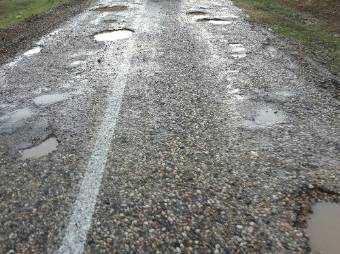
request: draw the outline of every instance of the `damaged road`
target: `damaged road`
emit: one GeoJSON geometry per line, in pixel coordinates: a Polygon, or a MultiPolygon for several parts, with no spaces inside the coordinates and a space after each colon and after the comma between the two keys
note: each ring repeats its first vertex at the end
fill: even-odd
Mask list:
{"type": "Polygon", "coordinates": [[[314,202],[339,202],[338,143],[336,113],[338,102],[334,86],[321,86],[336,83],[336,79],[309,62],[296,58],[278,44],[278,37],[271,32],[248,22],[246,14],[230,1],[165,1],[115,1],[93,1],[91,6],[33,44],[30,50],[16,56],[0,67],[0,243],[0,253],[248,253],[309,252],[312,245],[309,240],[310,230],[306,229],[310,209],[314,202]]]}

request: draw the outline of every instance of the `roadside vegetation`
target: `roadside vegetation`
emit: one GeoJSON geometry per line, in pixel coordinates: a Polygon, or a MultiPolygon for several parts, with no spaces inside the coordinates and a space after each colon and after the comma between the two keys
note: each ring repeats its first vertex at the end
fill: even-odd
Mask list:
{"type": "Polygon", "coordinates": [[[43,13],[60,4],[65,4],[73,0],[0,0],[0,30],[5,29],[17,23],[25,20],[33,16],[43,13]]]}
{"type": "Polygon", "coordinates": [[[235,4],[248,11],[253,21],[269,26],[275,31],[282,35],[290,38],[304,45],[304,50],[315,59],[327,66],[335,74],[340,74],[340,0],[234,0],[235,4]]]}

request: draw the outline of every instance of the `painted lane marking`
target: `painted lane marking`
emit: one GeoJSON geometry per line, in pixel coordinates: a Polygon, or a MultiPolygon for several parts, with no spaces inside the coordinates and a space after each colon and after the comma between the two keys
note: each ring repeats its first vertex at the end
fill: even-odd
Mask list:
{"type": "MultiPolygon", "coordinates": [[[[114,84],[111,88],[110,94],[107,100],[108,105],[104,115],[103,121],[97,134],[97,139],[90,158],[88,164],[87,170],[82,180],[77,198],[74,204],[71,217],[63,238],[62,243],[57,253],[60,254],[80,254],[84,252],[85,245],[88,231],[90,228],[98,194],[99,192],[106,163],[108,154],[120,109],[124,91],[127,81],[127,77],[130,67],[131,52],[134,52],[135,40],[133,36],[127,43],[127,47],[123,57],[124,59],[121,65],[121,69],[116,78],[114,84]]],[[[139,16],[135,19],[133,27],[142,25],[141,16],[139,16]]]]}

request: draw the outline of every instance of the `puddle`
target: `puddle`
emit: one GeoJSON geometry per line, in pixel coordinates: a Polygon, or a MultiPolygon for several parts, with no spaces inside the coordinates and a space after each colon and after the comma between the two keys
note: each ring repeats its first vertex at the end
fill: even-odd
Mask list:
{"type": "Polygon", "coordinates": [[[116,12],[128,10],[128,6],[124,5],[116,5],[112,6],[100,6],[96,8],[92,9],[93,11],[102,12],[116,12]]]}
{"type": "Polygon", "coordinates": [[[67,93],[59,93],[61,94],[55,93],[57,94],[51,94],[39,96],[33,99],[34,103],[38,106],[44,106],[57,103],[58,102],[60,102],[69,98],[69,94],[67,93]]]}
{"type": "Polygon", "coordinates": [[[229,44],[230,51],[232,54],[230,55],[234,58],[243,58],[247,56],[245,47],[241,44],[229,44]]]}
{"type": "Polygon", "coordinates": [[[33,115],[33,111],[29,108],[28,107],[26,108],[19,109],[5,115],[0,118],[0,121],[4,121],[4,125],[3,123],[0,127],[0,133],[10,133],[15,128],[21,127],[27,119],[31,118],[33,115]]]}
{"type": "Polygon", "coordinates": [[[96,34],[94,37],[95,40],[99,42],[107,42],[121,40],[127,39],[132,36],[133,32],[133,30],[125,29],[121,29],[119,30],[106,31],[96,34]]]}
{"type": "Polygon", "coordinates": [[[104,22],[108,24],[111,24],[119,22],[118,21],[118,19],[104,19],[104,22]]]}
{"type": "Polygon", "coordinates": [[[227,93],[232,94],[236,94],[240,92],[240,91],[237,87],[236,89],[232,89],[227,92],[227,93]]]}
{"type": "Polygon", "coordinates": [[[85,64],[86,62],[85,61],[77,60],[78,61],[73,61],[69,66],[69,67],[74,68],[78,67],[85,64]]]}
{"type": "Polygon", "coordinates": [[[286,98],[295,96],[296,92],[286,89],[281,89],[283,90],[279,90],[274,93],[274,96],[278,98],[286,98]]]}
{"type": "Polygon", "coordinates": [[[213,20],[209,21],[209,23],[217,25],[228,25],[232,24],[232,21],[224,20],[213,20]]]}
{"type": "Polygon", "coordinates": [[[282,123],[285,121],[285,117],[284,113],[278,110],[275,110],[269,107],[264,106],[264,107],[257,109],[251,117],[251,120],[246,120],[245,122],[245,126],[251,128],[255,128],[259,127],[260,128],[273,126],[273,125],[282,123]]]}
{"type": "Polygon", "coordinates": [[[36,159],[44,156],[56,150],[57,150],[58,144],[56,137],[50,137],[38,145],[32,147],[24,150],[21,152],[23,161],[24,160],[29,159],[36,159]]]}
{"type": "Polygon", "coordinates": [[[313,212],[308,222],[307,232],[310,237],[310,242],[311,252],[315,254],[320,253],[334,254],[338,254],[340,249],[340,204],[324,202],[320,202],[315,204],[312,208],[313,212]]]}
{"type": "Polygon", "coordinates": [[[220,25],[227,25],[232,24],[232,19],[228,18],[201,18],[196,20],[198,22],[206,22],[211,24],[220,25]]]}
{"type": "Polygon", "coordinates": [[[24,56],[28,57],[33,55],[36,54],[40,53],[42,49],[40,46],[36,46],[38,47],[35,47],[29,50],[23,54],[24,56]]]}
{"type": "Polygon", "coordinates": [[[207,15],[207,12],[194,10],[193,11],[189,11],[186,13],[187,15],[198,16],[207,15]]]}

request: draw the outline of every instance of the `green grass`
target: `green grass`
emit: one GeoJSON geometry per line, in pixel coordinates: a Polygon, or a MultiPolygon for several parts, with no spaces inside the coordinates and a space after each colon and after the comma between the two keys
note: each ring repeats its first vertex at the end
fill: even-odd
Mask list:
{"type": "Polygon", "coordinates": [[[37,15],[47,11],[52,8],[60,4],[65,3],[70,1],[68,0],[0,0],[0,29],[5,29],[17,23],[25,20],[35,15],[37,15]]]}
{"type": "Polygon", "coordinates": [[[304,45],[306,53],[310,54],[317,60],[325,64],[334,74],[340,74],[340,39],[337,35],[340,26],[337,15],[339,6],[336,0],[234,0],[234,2],[242,8],[246,9],[250,15],[253,21],[270,26],[273,30],[282,35],[288,37],[297,41],[304,45]]]}

